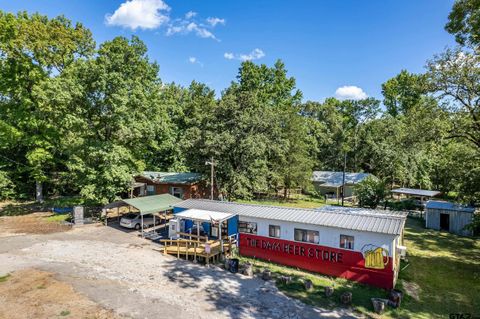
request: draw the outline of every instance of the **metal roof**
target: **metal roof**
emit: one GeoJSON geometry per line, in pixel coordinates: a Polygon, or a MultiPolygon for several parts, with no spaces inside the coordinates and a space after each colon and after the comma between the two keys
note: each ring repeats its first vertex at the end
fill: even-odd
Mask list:
{"type": "Polygon", "coordinates": [[[443,201],[428,201],[425,208],[430,209],[445,210],[460,211],[464,212],[473,213],[475,212],[475,208],[470,206],[463,205],[456,203],[449,202],[443,201]]]}
{"type": "Polygon", "coordinates": [[[179,217],[184,219],[188,219],[205,222],[217,221],[220,222],[231,218],[237,214],[221,212],[204,210],[200,209],[192,209],[188,209],[179,213],[174,216],[179,217]]]}
{"type": "MultiPolygon", "coordinates": [[[[328,187],[339,187],[343,185],[343,172],[329,171],[314,171],[312,179],[313,182],[322,183],[321,186],[328,187]]],[[[359,173],[345,172],[345,184],[355,184],[360,182],[369,176],[372,175],[368,173],[359,173]]]]}
{"type": "Polygon", "coordinates": [[[174,205],[176,207],[188,209],[194,208],[199,209],[231,213],[237,214],[241,217],[250,217],[291,222],[363,231],[396,235],[400,235],[404,227],[407,213],[367,209],[327,206],[317,209],[307,209],[284,207],[238,203],[196,199],[189,199],[174,205]]]}
{"type": "Polygon", "coordinates": [[[145,171],[140,175],[151,180],[156,183],[167,184],[191,184],[196,183],[204,179],[201,173],[185,172],[161,172],[149,171],[145,171]]]}
{"type": "Polygon", "coordinates": [[[169,194],[162,194],[160,195],[156,195],[140,197],[128,199],[122,199],[123,202],[138,209],[142,215],[148,214],[155,213],[167,210],[172,209],[174,204],[181,202],[183,201],[176,197],[169,194]]]}
{"type": "Polygon", "coordinates": [[[390,192],[400,194],[414,195],[419,196],[434,197],[442,193],[440,191],[428,190],[417,189],[405,188],[396,188],[398,189],[394,189],[390,192]]]}

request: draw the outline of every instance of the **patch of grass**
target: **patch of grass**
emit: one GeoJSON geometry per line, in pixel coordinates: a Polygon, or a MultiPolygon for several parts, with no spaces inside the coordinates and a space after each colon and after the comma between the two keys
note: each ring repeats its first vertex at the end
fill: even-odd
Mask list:
{"type": "Polygon", "coordinates": [[[60,316],[66,316],[70,315],[71,312],[68,310],[64,310],[60,312],[60,316]]]}
{"type": "Polygon", "coordinates": [[[0,276],[0,283],[3,282],[7,281],[10,276],[10,274],[7,274],[3,276],[0,276]]]}
{"type": "Polygon", "coordinates": [[[404,291],[402,280],[419,285],[419,301],[406,294],[402,306],[395,314],[401,317],[424,318],[445,318],[451,313],[469,313],[474,317],[480,315],[480,241],[476,238],[463,237],[448,233],[423,228],[423,221],[416,219],[408,219],[405,231],[405,242],[408,254],[408,263],[401,264],[404,270],[400,272],[399,281],[399,287],[404,291]]]}
{"type": "Polygon", "coordinates": [[[293,268],[255,259],[243,257],[239,257],[242,262],[249,262],[253,264],[254,270],[259,272],[266,268],[270,270],[278,288],[288,296],[298,299],[307,304],[330,309],[341,307],[340,298],[341,294],[348,291],[352,293],[352,306],[354,310],[362,313],[371,314],[372,305],[370,298],[375,297],[386,298],[387,294],[385,290],[361,284],[341,278],[325,276],[293,268]],[[306,291],[303,284],[304,279],[309,279],[313,282],[314,290],[306,291]],[[334,286],[334,294],[329,297],[325,297],[324,289],[328,286],[334,286]],[[281,275],[292,277],[292,280],[288,285],[277,280],[281,275]]]}
{"type": "Polygon", "coordinates": [[[46,286],[42,284],[43,285],[37,286],[37,289],[46,289],[46,286]]]}
{"type": "Polygon", "coordinates": [[[312,198],[302,199],[278,200],[273,199],[263,200],[238,200],[237,202],[249,204],[254,204],[274,206],[285,206],[299,208],[317,208],[326,205],[325,201],[320,199],[312,198]]]}
{"type": "Polygon", "coordinates": [[[71,207],[81,205],[89,207],[93,206],[97,206],[100,204],[90,201],[86,200],[78,196],[60,196],[62,197],[47,198],[43,203],[39,203],[32,201],[12,201],[0,202],[0,216],[17,216],[29,214],[36,212],[45,212],[49,211],[54,207],[71,207]]]}
{"type": "Polygon", "coordinates": [[[70,214],[54,214],[56,215],[49,216],[45,218],[47,221],[52,222],[61,222],[66,221],[70,219],[72,219],[71,218],[70,214]]]}

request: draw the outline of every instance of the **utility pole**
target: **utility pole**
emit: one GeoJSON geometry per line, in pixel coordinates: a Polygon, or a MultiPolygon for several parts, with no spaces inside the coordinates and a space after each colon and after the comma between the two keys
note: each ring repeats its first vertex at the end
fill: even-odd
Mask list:
{"type": "Polygon", "coordinates": [[[211,160],[205,162],[205,165],[210,165],[211,167],[211,192],[210,199],[213,200],[214,198],[214,166],[216,165],[213,157],[211,157],[211,160]]]}
{"type": "Polygon", "coordinates": [[[347,154],[345,151],[344,156],[344,161],[343,172],[342,189],[342,202],[341,200],[342,206],[344,206],[345,188],[345,184],[346,166],[347,158],[347,154]]]}

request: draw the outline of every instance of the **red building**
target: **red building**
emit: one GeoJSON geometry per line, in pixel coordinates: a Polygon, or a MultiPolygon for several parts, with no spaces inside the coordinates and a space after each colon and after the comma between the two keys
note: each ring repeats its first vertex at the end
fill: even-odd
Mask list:
{"type": "Polygon", "coordinates": [[[387,289],[394,288],[400,267],[400,257],[405,254],[406,249],[403,245],[403,232],[406,219],[406,213],[379,210],[328,206],[317,209],[306,209],[246,204],[206,200],[190,199],[174,205],[174,213],[187,209],[196,209],[234,214],[238,215],[239,251],[241,255],[257,258],[331,276],[340,277],[387,289]]]}
{"type": "Polygon", "coordinates": [[[135,177],[135,182],[138,184],[144,184],[146,187],[136,187],[134,196],[138,196],[167,194],[167,193],[182,199],[197,198],[204,198],[209,196],[209,192],[207,188],[206,182],[201,173],[182,172],[184,173],[172,172],[160,172],[146,171],[135,177]]]}

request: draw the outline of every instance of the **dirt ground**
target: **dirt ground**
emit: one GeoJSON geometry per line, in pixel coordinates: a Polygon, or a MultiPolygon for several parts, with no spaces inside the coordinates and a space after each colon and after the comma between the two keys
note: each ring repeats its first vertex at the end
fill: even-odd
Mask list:
{"type": "Polygon", "coordinates": [[[60,317],[81,318],[112,319],[119,318],[113,311],[104,309],[84,296],[75,292],[72,286],[54,279],[52,273],[30,269],[16,271],[3,280],[0,284],[0,318],[10,318],[14,319],[29,318],[53,318],[60,317]]]}
{"type": "Polygon", "coordinates": [[[72,227],[55,222],[49,221],[48,218],[53,215],[52,213],[42,212],[39,212],[21,216],[4,216],[0,217],[0,237],[4,237],[13,235],[32,234],[47,234],[51,233],[68,231],[72,227]]]}
{"type": "Polygon", "coordinates": [[[136,233],[99,225],[86,225],[67,231],[44,234],[4,235],[0,240],[0,276],[10,273],[11,277],[0,283],[0,295],[0,318],[88,318],[87,312],[75,309],[90,309],[93,318],[115,318],[110,315],[131,318],[269,318],[352,318],[356,316],[348,309],[327,310],[308,306],[279,292],[274,283],[227,272],[214,266],[210,267],[181,260],[159,253],[157,245],[138,237],[136,233]],[[21,302],[20,291],[28,292],[21,298],[27,298],[27,294],[38,295],[37,303],[21,302]],[[51,290],[35,288],[42,286],[42,280],[51,280],[51,290]],[[52,305],[52,312],[45,313],[39,312],[48,305],[52,305]],[[25,277],[25,283],[10,281],[25,277]],[[6,314],[1,311],[10,308],[16,309],[6,314]],[[33,317],[28,314],[37,311],[33,317]],[[68,294],[76,294],[69,299],[68,294]]]}

